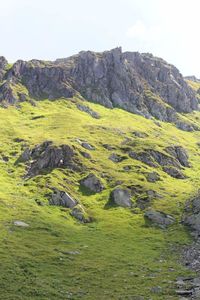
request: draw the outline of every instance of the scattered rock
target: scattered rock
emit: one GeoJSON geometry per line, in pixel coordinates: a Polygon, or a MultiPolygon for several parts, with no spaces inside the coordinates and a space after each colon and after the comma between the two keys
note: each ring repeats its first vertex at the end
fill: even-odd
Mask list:
{"type": "Polygon", "coordinates": [[[88,159],[91,159],[91,155],[87,152],[84,152],[82,151],[80,152],[82,156],[88,159]]]}
{"type": "Polygon", "coordinates": [[[169,175],[174,178],[181,179],[185,179],[186,177],[180,170],[174,167],[170,166],[164,166],[163,169],[163,171],[169,175]]]}
{"type": "Polygon", "coordinates": [[[110,160],[116,163],[120,162],[128,158],[126,156],[122,156],[115,153],[112,153],[109,157],[110,160]]]}
{"type": "Polygon", "coordinates": [[[78,202],[71,197],[67,192],[57,190],[56,188],[54,192],[55,193],[53,193],[49,202],[50,205],[61,206],[68,208],[72,208],[77,205],[78,202]]]}
{"type": "Polygon", "coordinates": [[[158,286],[153,287],[151,288],[151,292],[155,294],[161,294],[162,292],[162,287],[158,286]]]}
{"type": "Polygon", "coordinates": [[[88,189],[92,192],[97,193],[101,192],[104,188],[104,187],[99,178],[94,175],[95,174],[90,173],[87,177],[83,178],[80,182],[81,185],[88,189]]]}
{"type": "Polygon", "coordinates": [[[127,172],[131,170],[131,166],[127,165],[128,166],[125,166],[124,165],[123,170],[127,172]]]}
{"type": "Polygon", "coordinates": [[[127,189],[117,188],[113,190],[110,195],[110,201],[115,204],[122,207],[131,207],[132,205],[131,198],[131,194],[129,190],[127,189]]]}
{"type": "Polygon", "coordinates": [[[156,172],[151,172],[147,174],[147,181],[150,182],[154,183],[155,182],[159,180],[160,180],[160,175],[156,172]]]}
{"type": "Polygon", "coordinates": [[[190,164],[188,160],[189,158],[187,151],[181,146],[168,146],[170,147],[165,148],[166,153],[167,152],[178,160],[182,166],[186,167],[190,167],[190,164]]]}
{"type": "Polygon", "coordinates": [[[151,222],[156,225],[162,228],[166,228],[167,227],[175,222],[175,220],[172,216],[168,215],[163,212],[151,210],[149,210],[145,212],[144,217],[151,222]]]}
{"type": "Polygon", "coordinates": [[[86,142],[82,142],[81,145],[82,147],[88,150],[95,150],[95,147],[86,142]]]}
{"type": "Polygon", "coordinates": [[[82,205],[79,204],[74,207],[73,208],[70,214],[79,221],[84,223],[88,223],[92,221],[92,220],[87,214],[85,210],[82,205]]]}
{"type": "Polygon", "coordinates": [[[103,147],[106,149],[110,151],[115,150],[115,147],[111,145],[107,144],[103,144],[103,147]]]}
{"type": "Polygon", "coordinates": [[[25,227],[23,228],[28,227],[30,226],[26,223],[22,221],[14,221],[13,224],[18,227],[25,227]]]}
{"type": "Polygon", "coordinates": [[[138,131],[133,131],[132,134],[137,137],[142,138],[144,138],[148,136],[146,133],[138,131]]]}
{"type": "Polygon", "coordinates": [[[100,115],[96,112],[92,110],[92,109],[85,105],[81,104],[77,104],[77,108],[81,111],[85,112],[91,116],[96,119],[100,119],[100,115]]]}

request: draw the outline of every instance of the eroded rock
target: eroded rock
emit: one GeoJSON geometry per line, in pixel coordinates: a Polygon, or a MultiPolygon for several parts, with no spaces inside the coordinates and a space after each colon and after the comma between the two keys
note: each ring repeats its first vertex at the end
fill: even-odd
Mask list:
{"type": "Polygon", "coordinates": [[[149,210],[145,212],[144,217],[148,220],[153,224],[162,228],[165,228],[175,223],[175,219],[171,216],[162,212],[153,210],[149,210]]]}
{"type": "Polygon", "coordinates": [[[61,206],[68,208],[72,208],[78,204],[78,202],[71,197],[67,192],[57,190],[56,188],[49,201],[49,203],[50,205],[61,206]]]}
{"type": "Polygon", "coordinates": [[[113,190],[110,195],[110,201],[115,204],[122,207],[131,207],[132,205],[131,198],[131,194],[129,190],[127,189],[117,188],[113,190]]]}
{"type": "Polygon", "coordinates": [[[92,192],[97,193],[101,192],[104,188],[103,183],[102,185],[101,180],[92,173],[90,173],[90,174],[81,180],[80,183],[81,185],[92,192]]]}

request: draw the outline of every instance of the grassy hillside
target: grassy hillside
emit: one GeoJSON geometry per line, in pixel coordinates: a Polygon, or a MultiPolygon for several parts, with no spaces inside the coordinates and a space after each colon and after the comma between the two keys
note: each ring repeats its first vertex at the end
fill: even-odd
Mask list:
{"type": "MultiPolygon", "coordinates": [[[[50,300],[73,299],[97,300],[120,299],[136,299],[140,296],[146,299],[177,299],[174,282],[177,277],[189,273],[182,265],[179,254],[182,247],[192,241],[185,228],[180,223],[184,202],[198,190],[200,182],[200,148],[197,144],[200,140],[200,132],[183,132],[171,124],[148,120],[119,109],[110,110],[96,104],[87,104],[90,108],[99,113],[101,119],[95,119],[86,113],[77,109],[76,104],[78,100],[69,100],[61,99],[53,102],[47,100],[39,102],[34,106],[28,103],[22,103],[18,109],[11,107],[6,109],[0,108],[0,231],[0,294],[3,300],[31,299],[50,300]],[[57,145],[65,144],[73,146],[78,155],[78,159],[85,167],[82,172],[74,172],[67,169],[55,169],[51,172],[25,180],[26,167],[24,163],[14,164],[26,146],[32,147],[46,140],[51,140],[57,145]],[[163,172],[161,168],[156,169],[162,179],[154,183],[147,182],[146,176],[153,168],[129,157],[124,149],[127,145],[139,151],[143,149],[155,149],[162,151],[168,145],[180,145],[187,149],[192,167],[183,171],[187,178],[183,180],[173,178],[163,172]],[[151,207],[173,215],[176,219],[176,224],[164,230],[146,224],[143,216],[145,212],[137,207],[129,209],[107,206],[110,192],[116,185],[125,186],[140,186],[143,192],[154,189],[161,197],[152,200],[151,207]],[[82,224],[72,217],[67,209],[48,205],[48,195],[54,187],[66,191],[81,202],[95,221],[87,224],[82,224]],[[106,188],[103,192],[92,195],[80,189],[79,180],[91,171],[100,177],[106,188]],[[77,139],[82,139],[95,146],[96,150],[90,152],[92,159],[85,158],[81,155],[82,147],[77,139]],[[127,157],[121,162],[115,163],[107,158],[113,152],[127,157]],[[24,221],[30,226],[26,228],[14,226],[16,220],[24,221]],[[102,144],[111,144],[116,150],[108,151],[102,144]],[[147,135],[142,138],[134,135],[135,130],[147,135]],[[162,288],[161,293],[154,293],[152,289],[158,286],[162,288]],[[131,167],[128,172],[122,168],[127,165],[131,167]],[[39,206],[36,200],[40,201],[45,205],[39,206]]],[[[200,114],[196,112],[188,117],[200,124],[200,114]]]]}

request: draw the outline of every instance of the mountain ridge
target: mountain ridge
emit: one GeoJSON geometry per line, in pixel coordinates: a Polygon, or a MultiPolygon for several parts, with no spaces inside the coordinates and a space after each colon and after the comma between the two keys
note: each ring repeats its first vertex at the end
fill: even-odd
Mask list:
{"type": "Polygon", "coordinates": [[[198,99],[199,95],[191,88],[180,73],[177,68],[160,58],[155,57],[151,54],[147,53],[131,52],[122,52],[121,46],[109,51],[100,52],[82,51],[75,55],[62,59],[58,59],[52,62],[49,61],[33,60],[27,62],[20,60],[9,66],[5,58],[1,56],[0,63],[0,103],[5,106],[29,100],[32,98],[40,100],[45,99],[70,98],[78,96],[92,102],[98,103],[109,108],[118,107],[133,113],[141,115],[147,118],[154,118],[164,121],[175,123],[177,127],[188,131],[196,129],[195,125],[183,119],[181,113],[186,114],[198,109],[198,99]]]}

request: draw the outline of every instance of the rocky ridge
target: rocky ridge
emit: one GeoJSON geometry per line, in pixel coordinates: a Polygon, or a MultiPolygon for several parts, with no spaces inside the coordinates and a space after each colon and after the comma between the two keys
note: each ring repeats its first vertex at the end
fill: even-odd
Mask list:
{"type": "MultiPolygon", "coordinates": [[[[147,53],[129,52],[122,52],[122,48],[118,48],[99,53],[89,51],[83,51],[78,54],[65,59],[59,59],[53,62],[36,60],[26,61],[19,60],[10,67],[4,57],[0,58],[0,99],[1,105],[5,106],[32,99],[38,100],[47,98],[52,100],[63,97],[68,98],[78,96],[89,101],[95,102],[110,108],[119,107],[133,113],[139,114],[147,118],[154,117],[162,121],[172,122],[176,124],[178,128],[190,131],[197,128],[192,123],[184,121],[179,113],[187,113],[198,109],[198,101],[196,93],[190,88],[176,67],[167,63],[162,59],[147,53]]],[[[88,111],[87,107],[80,106],[81,109],[97,118],[99,117],[92,112],[88,111]]]]}

